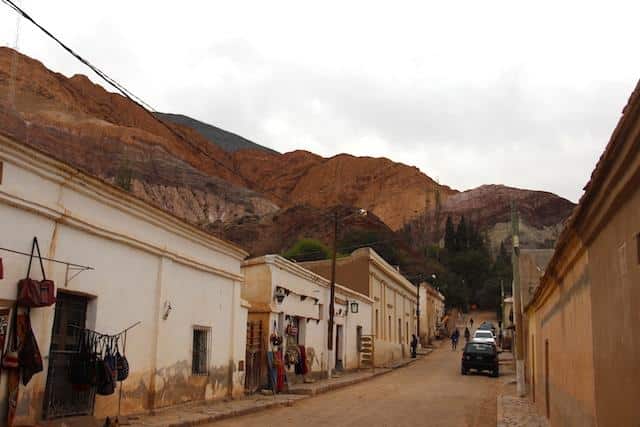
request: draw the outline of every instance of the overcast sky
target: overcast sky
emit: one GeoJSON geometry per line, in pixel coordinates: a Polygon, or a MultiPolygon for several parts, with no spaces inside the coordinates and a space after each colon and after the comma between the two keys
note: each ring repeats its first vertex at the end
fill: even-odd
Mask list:
{"type": "MultiPolygon", "coordinates": [[[[442,183],[463,190],[490,183],[551,191],[576,202],[640,75],[638,48],[639,1],[455,1],[419,2],[327,1],[318,2],[242,1],[78,1],[14,0],[47,28],[159,111],[185,114],[239,134],[282,152],[303,148],[325,156],[345,152],[357,155],[382,156],[417,167],[442,183]]],[[[81,73],[97,78],[25,20],[20,21],[19,51],[43,61],[49,68],[70,75],[81,73]]],[[[0,2],[0,42],[13,47],[16,35],[16,15],[0,2]]]]}

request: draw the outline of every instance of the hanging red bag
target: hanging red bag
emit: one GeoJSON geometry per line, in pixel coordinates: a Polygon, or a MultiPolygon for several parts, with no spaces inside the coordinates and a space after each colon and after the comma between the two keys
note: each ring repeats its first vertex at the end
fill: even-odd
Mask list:
{"type": "Polygon", "coordinates": [[[53,281],[47,280],[37,239],[34,236],[28,268],[27,277],[18,282],[18,293],[17,302],[19,306],[28,307],[43,307],[52,305],[56,302],[55,293],[55,286],[53,281]],[[33,258],[36,251],[40,263],[43,280],[39,281],[29,277],[33,258]]]}

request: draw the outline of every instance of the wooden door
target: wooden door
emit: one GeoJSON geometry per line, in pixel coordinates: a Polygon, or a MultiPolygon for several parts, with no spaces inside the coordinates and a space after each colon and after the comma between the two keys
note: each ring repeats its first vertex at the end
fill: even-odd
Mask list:
{"type": "Polygon", "coordinates": [[[262,371],[263,361],[266,357],[264,350],[264,336],[263,332],[262,321],[247,321],[246,348],[246,357],[245,388],[248,393],[254,393],[260,388],[262,380],[262,371]]]}

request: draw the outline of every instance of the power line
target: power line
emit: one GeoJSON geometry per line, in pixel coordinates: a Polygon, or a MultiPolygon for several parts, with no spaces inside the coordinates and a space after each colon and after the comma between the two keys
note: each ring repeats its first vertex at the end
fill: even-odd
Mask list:
{"type": "Polygon", "coordinates": [[[273,196],[286,204],[287,200],[276,194],[263,189],[256,183],[241,175],[235,170],[229,167],[196,144],[190,141],[179,132],[172,126],[154,114],[155,110],[148,104],[110,76],[76,52],[66,44],[37,22],[28,14],[11,0],[0,0],[34,25],[57,43],[66,51],[90,69],[108,84],[119,92],[123,96],[143,110],[152,118],[163,126],[175,136],[206,157],[221,167],[227,170],[245,182],[256,188],[273,196]]]}

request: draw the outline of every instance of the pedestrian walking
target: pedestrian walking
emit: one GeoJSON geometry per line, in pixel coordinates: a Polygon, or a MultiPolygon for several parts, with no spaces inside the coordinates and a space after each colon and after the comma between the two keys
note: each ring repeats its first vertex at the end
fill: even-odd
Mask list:
{"type": "Polygon", "coordinates": [[[454,332],[452,333],[451,338],[452,350],[456,350],[457,346],[457,344],[460,334],[458,329],[456,328],[454,332]]]}
{"type": "Polygon", "coordinates": [[[473,318],[470,318],[469,324],[470,322],[470,327],[473,328],[473,322],[474,324],[473,318]]]}
{"type": "Polygon", "coordinates": [[[470,338],[470,332],[469,328],[465,328],[464,336],[465,338],[465,343],[468,343],[470,338]]]}
{"type": "Polygon", "coordinates": [[[412,358],[416,358],[417,354],[417,350],[418,340],[415,334],[412,335],[411,344],[411,356],[412,358]]]}

